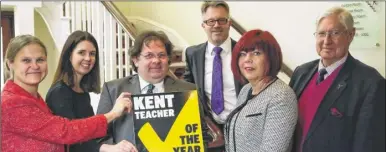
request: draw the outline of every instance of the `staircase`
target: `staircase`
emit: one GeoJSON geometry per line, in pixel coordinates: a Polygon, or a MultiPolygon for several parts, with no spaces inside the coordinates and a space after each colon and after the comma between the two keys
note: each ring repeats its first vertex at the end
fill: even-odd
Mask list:
{"type": "MultiPolygon", "coordinates": [[[[105,82],[131,75],[134,73],[130,64],[130,60],[128,50],[133,46],[134,38],[136,35],[135,29],[120,13],[112,2],[96,1],[55,1],[47,2],[42,2],[42,7],[35,9],[43,18],[52,36],[56,46],[60,52],[66,40],[71,33],[77,30],[87,31],[93,35],[97,41],[99,49],[99,57],[101,85],[105,82]]],[[[99,94],[91,93],[90,92],[91,102],[95,113],[99,100],[99,94]]]]}
{"type": "Polygon", "coordinates": [[[43,2],[43,7],[36,10],[45,18],[47,24],[50,28],[57,47],[60,51],[67,37],[73,32],[77,30],[87,31],[94,36],[98,43],[100,55],[99,56],[101,69],[100,70],[101,81],[105,82],[130,75],[132,74],[128,52],[129,48],[133,45],[135,33],[134,28],[124,20],[125,19],[116,17],[119,13],[111,2],[89,1],[67,1],[63,2],[43,2]]]}
{"type": "MultiPolygon", "coordinates": [[[[113,2],[109,1],[50,1],[52,2],[43,1],[41,7],[35,8],[35,9],[43,18],[53,38],[57,49],[61,51],[62,48],[68,36],[73,32],[77,30],[87,31],[95,37],[98,43],[100,53],[99,58],[101,83],[131,75],[134,73],[130,64],[129,51],[133,44],[134,38],[137,34],[134,25],[128,22],[124,15],[122,15],[113,2]]],[[[172,72],[169,71],[169,75],[180,78],[182,73],[184,72],[185,64],[183,60],[182,50],[173,52],[173,57],[171,58],[178,62],[171,63],[170,70],[176,70],[176,75],[172,72]]],[[[285,68],[278,75],[281,79],[288,83],[289,81],[289,74],[285,68]]],[[[242,35],[245,31],[241,26],[235,22],[232,28],[242,35]]],[[[95,95],[91,94],[92,98],[92,102],[97,104],[99,100],[99,95],[95,95]]],[[[1,84],[5,83],[2,76],[1,84]]],[[[93,105],[94,109],[97,107],[93,105]]]]}

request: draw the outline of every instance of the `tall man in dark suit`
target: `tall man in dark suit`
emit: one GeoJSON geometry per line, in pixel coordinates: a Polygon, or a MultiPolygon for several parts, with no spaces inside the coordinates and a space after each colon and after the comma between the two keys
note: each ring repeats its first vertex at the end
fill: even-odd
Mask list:
{"type": "MultiPolygon", "coordinates": [[[[101,94],[97,112],[97,114],[102,114],[110,111],[115,103],[115,99],[123,92],[129,92],[133,94],[160,93],[167,92],[176,92],[196,89],[194,84],[175,79],[167,75],[169,69],[170,59],[172,54],[173,46],[169,39],[164,33],[152,31],[145,31],[137,37],[133,47],[130,51],[130,56],[133,62],[131,63],[133,68],[139,74],[132,75],[105,83],[101,94]]],[[[100,151],[106,150],[109,151],[123,151],[134,152],[130,149],[130,145],[135,144],[135,135],[133,121],[133,113],[129,113],[109,124],[107,136],[101,139],[100,143],[102,146],[100,151]]],[[[138,145],[138,151],[146,151],[143,145],[138,145]]]]}
{"type": "MultiPolygon", "coordinates": [[[[219,128],[223,129],[223,126],[229,114],[235,107],[237,99],[237,95],[242,87],[240,83],[234,79],[233,75],[231,72],[231,52],[236,42],[229,37],[229,32],[232,21],[230,20],[229,7],[227,3],[223,1],[207,1],[202,4],[201,9],[203,22],[202,26],[206,33],[209,41],[197,45],[188,47],[185,53],[187,66],[184,75],[184,80],[197,84],[200,100],[205,110],[205,114],[214,120],[218,124],[219,128]]],[[[216,151],[213,149],[209,149],[209,151],[216,151]]],[[[219,148],[220,152],[223,148],[219,148]]]]}
{"type": "Polygon", "coordinates": [[[377,70],[357,60],[350,55],[349,50],[349,46],[355,35],[355,31],[353,17],[347,10],[338,7],[334,7],[325,12],[317,22],[317,29],[315,33],[317,53],[322,58],[302,65],[296,68],[290,82],[290,86],[293,88],[299,99],[299,118],[295,143],[298,152],[384,152],[385,126],[385,79],[379,74],[377,70]]]}

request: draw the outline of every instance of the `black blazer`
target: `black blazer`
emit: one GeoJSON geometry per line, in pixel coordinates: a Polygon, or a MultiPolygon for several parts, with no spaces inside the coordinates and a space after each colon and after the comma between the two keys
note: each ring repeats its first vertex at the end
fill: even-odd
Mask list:
{"type": "MultiPolygon", "coordinates": [[[[385,79],[379,74],[377,70],[355,59],[349,54],[346,61],[338,75],[333,82],[321,103],[315,115],[310,127],[309,131],[303,144],[303,152],[384,152],[385,132],[385,79]],[[336,109],[340,114],[335,113],[330,109],[336,109]]],[[[319,61],[320,60],[316,60],[302,65],[296,68],[289,84],[294,90],[299,100],[303,91],[310,80],[317,70],[319,61]]],[[[294,148],[298,144],[295,142],[294,148]]]]}
{"type": "MultiPolygon", "coordinates": [[[[205,94],[204,86],[205,82],[204,78],[205,68],[205,54],[207,47],[207,42],[201,44],[193,46],[188,47],[185,52],[186,60],[186,66],[184,76],[184,80],[196,84],[199,97],[202,104],[205,110],[206,115],[211,117],[207,101],[208,99],[205,94]]],[[[243,85],[237,80],[236,79],[234,80],[235,84],[236,95],[238,96],[239,93],[243,85]]],[[[237,42],[232,39],[231,38],[232,48],[232,52],[234,47],[237,42]]],[[[232,74],[231,70],[229,74],[232,74]]]]}

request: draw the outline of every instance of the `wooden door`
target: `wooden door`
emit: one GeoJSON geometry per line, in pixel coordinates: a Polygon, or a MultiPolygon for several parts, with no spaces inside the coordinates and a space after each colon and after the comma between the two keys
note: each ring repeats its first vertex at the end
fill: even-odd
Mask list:
{"type": "Polygon", "coordinates": [[[14,32],[14,13],[10,11],[1,11],[1,24],[3,35],[3,52],[3,56],[4,58],[5,54],[8,44],[9,43],[11,39],[15,37],[14,32]]]}

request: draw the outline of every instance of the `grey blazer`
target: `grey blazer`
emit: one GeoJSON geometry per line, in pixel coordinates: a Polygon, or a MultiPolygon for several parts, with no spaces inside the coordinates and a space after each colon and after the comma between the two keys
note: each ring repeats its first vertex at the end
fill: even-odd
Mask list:
{"type": "Polygon", "coordinates": [[[225,150],[228,152],[286,152],[291,151],[292,143],[292,139],[297,120],[297,101],[295,93],[289,86],[279,79],[276,79],[275,81],[257,95],[248,100],[248,95],[252,87],[251,84],[247,84],[241,89],[236,106],[236,110],[232,111],[228,118],[224,128],[225,142],[225,150]]]}
{"type": "MultiPolygon", "coordinates": [[[[123,92],[129,92],[133,94],[140,94],[140,86],[139,79],[138,75],[132,75],[127,77],[111,81],[104,83],[103,88],[97,110],[97,114],[104,114],[108,112],[114,107],[115,101],[119,96],[123,92]]],[[[133,113],[128,113],[118,118],[108,125],[107,135],[99,140],[99,144],[114,144],[118,143],[123,140],[126,140],[134,144],[135,144],[135,136],[133,122],[133,113]]],[[[194,84],[179,80],[166,76],[164,82],[165,92],[174,92],[190,90],[194,90],[196,89],[194,84]]]]}

